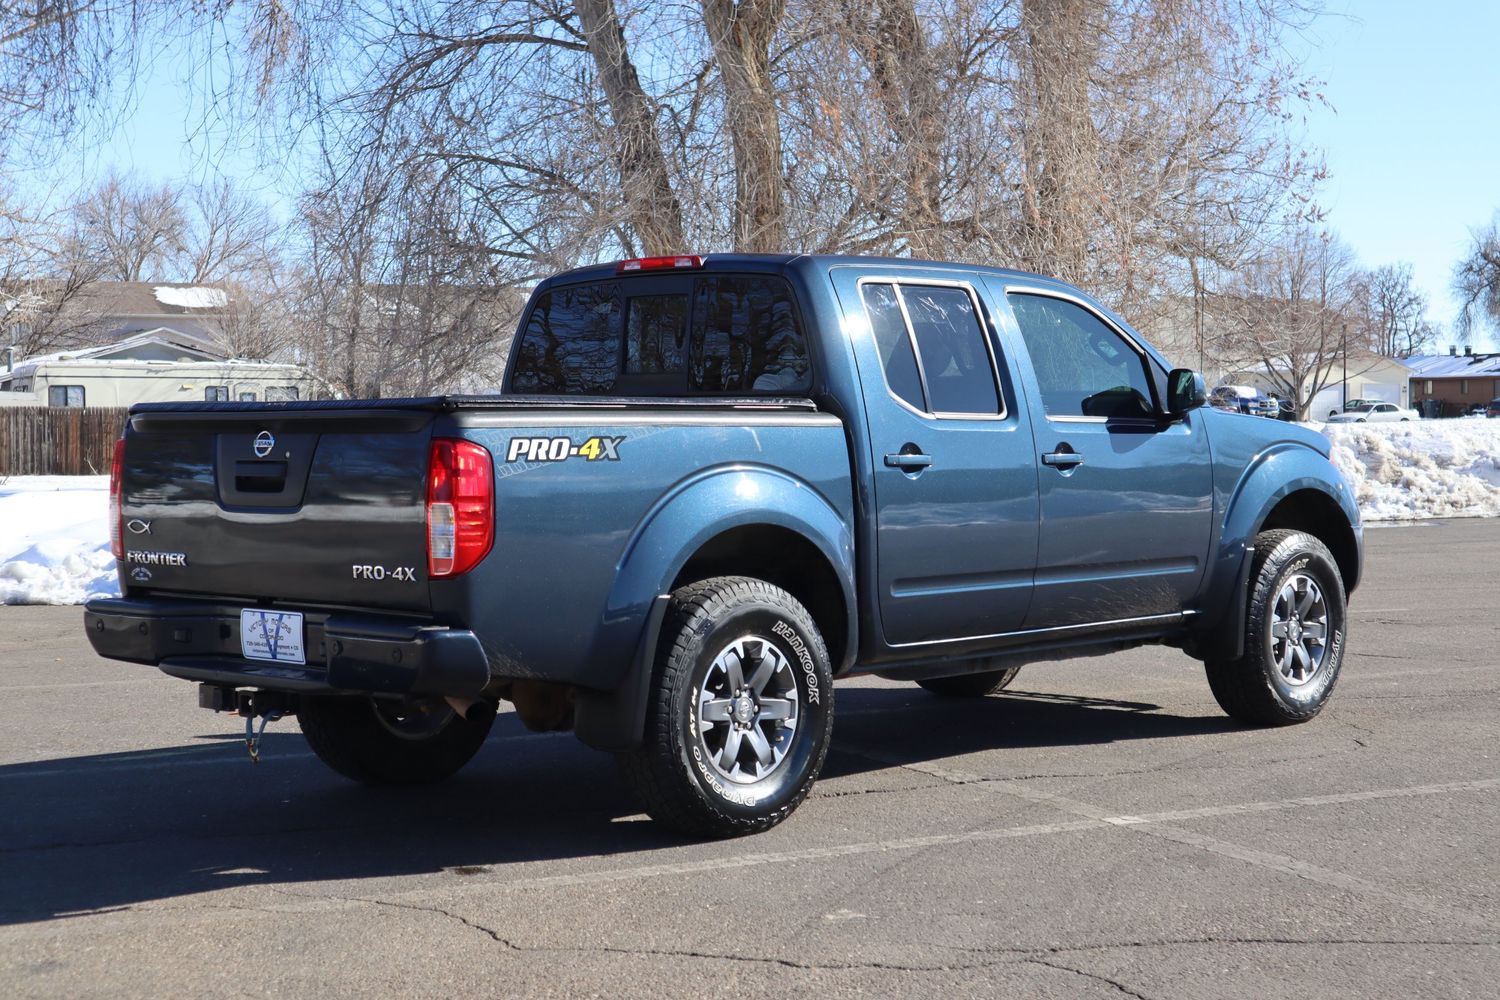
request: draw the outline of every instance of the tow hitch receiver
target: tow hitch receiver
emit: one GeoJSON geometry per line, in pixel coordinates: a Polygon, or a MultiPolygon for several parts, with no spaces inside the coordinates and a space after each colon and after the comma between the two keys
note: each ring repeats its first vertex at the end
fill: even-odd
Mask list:
{"type": "Polygon", "coordinates": [[[283,692],[267,691],[242,691],[221,685],[201,684],[199,688],[199,706],[215,711],[233,711],[245,720],[245,742],[251,763],[258,763],[260,759],[259,746],[267,725],[295,712],[294,697],[283,692]],[[261,721],[256,728],[256,719],[261,721]]]}

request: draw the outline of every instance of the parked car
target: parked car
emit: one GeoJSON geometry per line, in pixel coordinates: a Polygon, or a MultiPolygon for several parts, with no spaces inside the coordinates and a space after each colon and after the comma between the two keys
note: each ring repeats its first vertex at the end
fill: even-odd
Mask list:
{"type": "Polygon", "coordinates": [[[1495,418],[1500,417],[1500,397],[1490,401],[1486,408],[1486,416],[1490,418],[1495,418]]]}
{"type": "Polygon", "coordinates": [[[1252,386],[1240,385],[1220,385],[1213,390],[1210,400],[1211,404],[1217,408],[1260,416],[1275,418],[1280,415],[1281,407],[1277,400],[1262,393],[1252,386]]]}
{"type": "Polygon", "coordinates": [[[1402,408],[1391,403],[1383,402],[1368,402],[1351,410],[1328,417],[1328,423],[1381,422],[1402,422],[1420,419],[1420,414],[1415,410],[1402,408]]]}
{"type": "Polygon", "coordinates": [[[1378,403],[1383,401],[1377,399],[1353,398],[1346,401],[1343,405],[1341,409],[1334,409],[1329,411],[1328,416],[1331,417],[1335,416],[1342,412],[1347,412],[1378,403]]]}
{"type": "Polygon", "coordinates": [[[585,744],[618,754],[624,780],[656,820],[699,836],[763,831],[784,819],[806,796],[829,751],[835,678],[864,673],[914,682],[942,697],[982,697],[1006,686],[1025,663],[1163,642],[1204,661],[1211,692],[1229,716],[1259,726],[1307,721],[1329,701],[1348,641],[1345,597],[1359,584],[1363,548],[1360,516],[1324,435],[1286,422],[1248,421],[1208,408],[1202,375],[1171,366],[1131,328],[1076,288],[1041,276],[980,266],[806,255],[652,258],[578,269],[540,281],[522,314],[500,396],[134,406],[113,458],[110,518],[122,597],[90,601],[82,625],[97,652],[197,683],[199,704],[256,724],[294,713],[313,752],[335,771],[361,782],[408,785],[445,779],[479,751],[502,698],[534,729],[572,729],[585,744]]]}

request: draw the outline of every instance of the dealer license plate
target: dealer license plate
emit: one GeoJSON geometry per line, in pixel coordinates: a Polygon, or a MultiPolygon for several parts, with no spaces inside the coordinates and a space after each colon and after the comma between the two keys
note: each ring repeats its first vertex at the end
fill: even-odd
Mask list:
{"type": "Polygon", "coordinates": [[[240,634],[242,653],[248,659],[299,664],[305,664],[303,617],[302,613],[253,609],[243,609],[241,613],[240,634]]]}

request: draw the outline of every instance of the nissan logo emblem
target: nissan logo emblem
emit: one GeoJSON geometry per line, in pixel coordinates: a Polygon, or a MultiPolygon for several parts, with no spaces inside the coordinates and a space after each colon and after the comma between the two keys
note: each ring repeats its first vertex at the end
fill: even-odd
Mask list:
{"type": "Polygon", "coordinates": [[[275,438],[269,431],[263,430],[255,437],[253,445],[253,449],[256,456],[263,458],[271,453],[275,446],[275,438]]]}

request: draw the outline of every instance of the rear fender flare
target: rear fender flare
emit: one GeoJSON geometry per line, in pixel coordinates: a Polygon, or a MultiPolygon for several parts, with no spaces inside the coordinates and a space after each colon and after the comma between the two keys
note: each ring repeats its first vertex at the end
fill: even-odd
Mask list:
{"type": "MultiPolygon", "coordinates": [[[[604,616],[596,652],[600,662],[618,664],[620,675],[613,691],[580,691],[577,707],[578,738],[599,749],[621,750],[640,743],[645,701],[665,602],[678,573],[709,540],[737,527],[770,525],[790,530],[810,542],[832,566],[843,590],[846,660],[857,652],[853,529],[828,500],[806,482],[777,469],[757,465],[739,464],[708,468],[680,482],[649,510],[624,548],[604,616]]],[[[836,673],[847,664],[833,664],[836,673]]]]}

